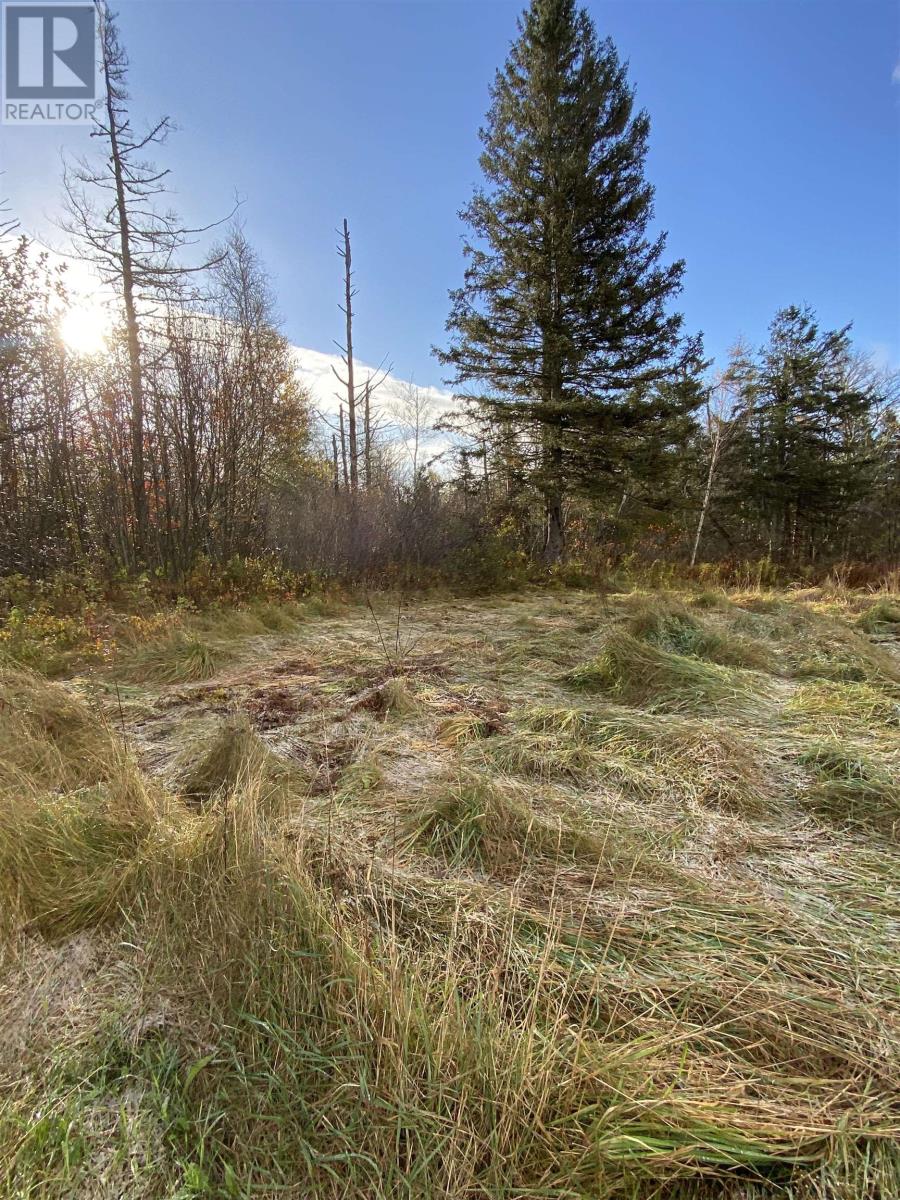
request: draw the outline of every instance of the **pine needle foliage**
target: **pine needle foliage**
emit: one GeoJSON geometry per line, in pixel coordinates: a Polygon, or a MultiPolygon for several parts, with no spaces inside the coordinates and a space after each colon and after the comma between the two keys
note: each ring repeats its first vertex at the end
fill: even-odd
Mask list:
{"type": "Polygon", "coordinates": [[[683,262],[664,263],[665,234],[652,235],[653,189],[643,176],[650,127],[647,113],[636,110],[634,93],[612,41],[600,39],[588,14],[571,0],[534,0],[519,21],[519,35],[493,85],[480,163],[486,181],[461,214],[470,229],[464,285],[452,295],[449,348],[439,353],[458,383],[479,394],[492,417],[520,432],[532,448],[530,472],[546,500],[548,557],[557,558],[563,547],[561,500],[572,489],[608,494],[625,476],[660,475],[674,440],[688,431],[684,419],[702,400],[692,372],[699,366],[699,344],[682,336],[682,318],[668,306],[681,287],[683,262]]]}

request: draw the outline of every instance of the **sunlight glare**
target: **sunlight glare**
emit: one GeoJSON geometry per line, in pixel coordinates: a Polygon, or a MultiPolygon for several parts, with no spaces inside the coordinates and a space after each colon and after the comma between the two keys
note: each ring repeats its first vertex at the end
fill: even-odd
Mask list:
{"type": "Polygon", "coordinates": [[[61,338],[68,349],[76,354],[88,356],[103,353],[106,349],[106,341],[110,324],[108,314],[98,306],[90,306],[76,303],[65,311],[59,319],[59,330],[61,338]]]}

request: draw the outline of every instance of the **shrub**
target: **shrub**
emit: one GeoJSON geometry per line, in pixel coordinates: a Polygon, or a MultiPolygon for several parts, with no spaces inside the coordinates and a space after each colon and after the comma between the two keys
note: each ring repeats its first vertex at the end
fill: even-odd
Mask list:
{"type": "Polygon", "coordinates": [[[0,653],[15,662],[48,675],[59,675],[76,664],[101,661],[109,651],[109,644],[93,630],[83,615],[57,615],[44,605],[30,611],[17,607],[11,609],[0,629],[0,653]]]}

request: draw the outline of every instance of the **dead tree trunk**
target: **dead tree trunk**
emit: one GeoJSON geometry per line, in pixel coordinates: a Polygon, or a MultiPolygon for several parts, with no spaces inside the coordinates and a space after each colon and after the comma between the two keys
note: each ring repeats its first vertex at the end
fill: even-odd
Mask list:
{"type": "Polygon", "coordinates": [[[356,401],[354,379],[352,324],[352,302],[353,294],[351,264],[351,246],[348,222],[346,217],[343,221],[343,247],[342,256],[344,263],[345,287],[345,304],[343,309],[346,320],[346,349],[348,426],[350,491],[356,493],[358,486],[358,446],[356,422],[356,401]]]}
{"type": "Polygon", "coordinates": [[[140,341],[135,296],[135,284],[131,245],[131,232],[121,153],[119,145],[119,111],[115,103],[116,92],[111,75],[113,47],[104,33],[100,40],[106,97],[110,158],[114,179],[116,213],[120,242],[121,285],[125,316],[131,410],[131,487],[135,526],[135,547],[139,558],[145,551],[148,528],[148,509],[144,475],[144,393],[140,341]]]}
{"type": "Polygon", "coordinates": [[[105,0],[95,0],[99,16],[99,42],[105,97],[102,109],[96,109],[93,136],[103,139],[103,156],[96,164],[82,159],[64,168],[64,182],[68,217],[63,226],[77,239],[84,258],[95,266],[102,282],[112,285],[123,307],[128,375],[122,426],[128,430],[128,454],[121,453],[119,471],[129,497],[128,512],[124,514],[132,550],[127,558],[148,563],[159,546],[158,530],[151,530],[150,489],[155,486],[154,471],[159,462],[159,449],[152,444],[161,434],[152,417],[156,410],[150,385],[157,369],[146,347],[158,337],[147,328],[153,307],[181,303],[188,276],[214,265],[216,257],[199,267],[185,268],[179,264],[179,252],[212,227],[185,228],[171,210],[157,208],[156,198],[166,192],[168,171],[148,161],[149,147],[162,144],[173,126],[166,116],[141,135],[133,130],[129,113],[128,58],[105,0]]]}
{"type": "Polygon", "coordinates": [[[371,377],[367,377],[364,394],[364,455],[365,485],[368,490],[371,486],[372,480],[372,472],[371,453],[372,447],[371,424],[371,377]]]}
{"type": "Polygon", "coordinates": [[[343,404],[339,408],[340,437],[344,487],[346,491],[349,485],[348,469],[347,441],[345,432],[344,411],[343,404]]]}

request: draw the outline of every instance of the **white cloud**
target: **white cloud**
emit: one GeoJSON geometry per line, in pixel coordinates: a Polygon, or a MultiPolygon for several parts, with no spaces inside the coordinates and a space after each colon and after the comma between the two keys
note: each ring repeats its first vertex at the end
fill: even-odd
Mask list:
{"type": "Polygon", "coordinates": [[[900,84],[900,61],[899,59],[893,70],[892,75],[892,82],[895,83],[900,84]]]}
{"type": "MultiPolygon", "coordinates": [[[[341,356],[300,347],[292,347],[299,376],[310,391],[315,405],[325,415],[337,415],[339,403],[345,398],[345,389],[335,377],[333,368],[345,377],[345,370],[341,356]]],[[[403,402],[409,382],[389,373],[373,395],[373,402],[381,411],[391,411],[403,402]]],[[[427,402],[435,420],[455,407],[453,395],[442,389],[417,385],[422,400],[427,402]]],[[[363,384],[367,377],[380,378],[384,372],[375,367],[354,359],[354,380],[357,385],[363,384]]]]}
{"type": "MultiPolygon", "coordinates": [[[[372,406],[378,417],[378,425],[392,444],[411,459],[413,440],[409,431],[410,415],[406,411],[411,383],[392,374],[384,375],[382,370],[354,359],[354,381],[356,385],[363,384],[367,377],[383,380],[372,395],[372,406]]],[[[314,407],[328,424],[336,423],[339,405],[345,398],[346,390],[334,375],[334,368],[345,378],[345,367],[339,355],[293,346],[292,350],[299,379],[309,390],[314,407]]],[[[433,428],[442,418],[459,407],[451,393],[437,387],[416,385],[422,412],[418,458],[421,465],[450,448],[453,438],[433,428]]]]}

